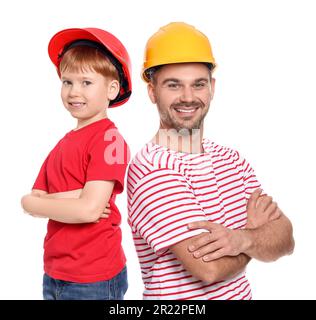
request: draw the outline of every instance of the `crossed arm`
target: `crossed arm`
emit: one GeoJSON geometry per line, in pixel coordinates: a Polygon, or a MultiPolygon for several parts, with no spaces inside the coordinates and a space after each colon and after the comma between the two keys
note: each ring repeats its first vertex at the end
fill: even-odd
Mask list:
{"type": "Polygon", "coordinates": [[[26,212],[33,216],[42,217],[65,223],[89,223],[98,221],[98,219],[106,217],[105,209],[112,193],[114,185],[114,181],[90,181],[85,184],[84,188],[72,191],[53,194],[49,194],[41,190],[33,190],[32,193],[24,196],[21,201],[21,205],[26,212]]]}
{"type": "Polygon", "coordinates": [[[188,248],[194,239],[200,236],[196,236],[173,245],[170,249],[181,262],[186,270],[196,278],[209,283],[215,283],[215,282],[231,278],[243,271],[251,258],[244,254],[240,254],[234,257],[229,256],[225,256],[219,259],[206,262],[201,259],[197,259],[192,256],[192,253],[189,252],[188,248]]]}
{"type": "Polygon", "coordinates": [[[186,269],[194,276],[199,279],[211,283],[233,277],[244,270],[251,258],[253,258],[263,261],[273,261],[284,255],[292,253],[294,246],[294,242],[291,223],[272,200],[272,198],[267,196],[260,196],[261,190],[257,189],[251,196],[248,202],[247,207],[248,222],[245,229],[232,230],[221,225],[205,221],[196,222],[189,225],[190,229],[202,228],[210,231],[180,242],[169,248],[183,264],[186,269]]]}

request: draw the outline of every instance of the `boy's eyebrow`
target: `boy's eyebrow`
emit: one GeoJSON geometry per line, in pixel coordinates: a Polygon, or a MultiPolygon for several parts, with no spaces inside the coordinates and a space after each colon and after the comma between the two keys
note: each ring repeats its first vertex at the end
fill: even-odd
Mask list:
{"type": "MultiPolygon", "coordinates": [[[[92,80],[92,78],[91,77],[83,76],[78,78],[81,80],[92,80]]],[[[71,77],[61,76],[61,80],[67,80],[65,79],[69,80],[70,78],[71,77]]]]}

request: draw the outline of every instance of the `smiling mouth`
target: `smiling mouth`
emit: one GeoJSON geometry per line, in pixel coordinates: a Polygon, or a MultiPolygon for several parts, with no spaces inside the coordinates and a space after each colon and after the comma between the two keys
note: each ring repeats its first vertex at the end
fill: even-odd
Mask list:
{"type": "Polygon", "coordinates": [[[74,108],[79,108],[84,106],[85,104],[86,103],[78,102],[69,102],[69,105],[74,108]]]}
{"type": "Polygon", "coordinates": [[[187,115],[193,114],[199,107],[189,108],[176,108],[178,107],[174,108],[174,110],[178,113],[183,113],[187,115]]]}

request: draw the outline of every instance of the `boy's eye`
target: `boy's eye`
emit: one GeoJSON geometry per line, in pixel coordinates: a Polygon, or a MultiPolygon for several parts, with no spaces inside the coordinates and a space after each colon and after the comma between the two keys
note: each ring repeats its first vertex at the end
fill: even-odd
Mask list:
{"type": "Polygon", "coordinates": [[[66,86],[71,85],[71,82],[68,80],[64,80],[63,79],[62,84],[66,86]]]}
{"type": "Polygon", "coordinates": [[[84,82],[83,80],[83,85],[87,86],[91,84],[92,84],[92,82],[87,80],[85,80],[84,82]]]}

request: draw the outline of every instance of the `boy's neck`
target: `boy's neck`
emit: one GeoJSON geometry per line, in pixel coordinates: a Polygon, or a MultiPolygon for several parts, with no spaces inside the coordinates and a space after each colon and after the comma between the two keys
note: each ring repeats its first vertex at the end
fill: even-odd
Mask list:
{"type": "Polygon", "coordinates": [[[101,113],[103,114],[94,115],[96,116],[86,119],[77,119],[77,126],[74,130],[74,131],[78,130],[95,122],[100,120],[108,118],[106,113],[101,113]]]}

